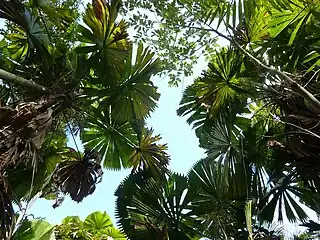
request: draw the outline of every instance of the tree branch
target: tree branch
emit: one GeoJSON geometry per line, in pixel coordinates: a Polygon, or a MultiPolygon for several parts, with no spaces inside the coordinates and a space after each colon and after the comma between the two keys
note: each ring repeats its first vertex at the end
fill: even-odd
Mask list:
{"type": "Polygon", "coordinates": [[[248,57],[251,61],[273,74],[277,75],[282,79],[290,86],[301,96],[308,100],[315,108],[310,109],[314,111],[319,114],[320,112],[320,104],[319,100],[306,89],[295,81],[293,79],[283,72],[273,67],[270,67],[264,64],[259,60],[252,55],[241,46],[235,41],[232,41],[236,47],[248,57]]]}
{"type": "Polygon", "coordinates": [[[279,118],[273,114],[271,112],[270,114],[273,118],[276,121],[280,122],[284,124],[290,125],[296,128],[301,130],[302,131],[303,131],[308,134],[317,138],[320,139],[320,136],[313,132],[307,129],[301,127],[292,123],[283,121],[279,118]]]}
{"type": "Polygon", "coordinates": [[[260,67],[263,68],[272,74],[277,75],[282,79],[290,86],[301,96],[307,100],[308,100],[311,105],[311,109],[310,110],[317,113],[318,115],[320,112],[320,101],[312,94],[305,88],[295,81],[293,79],[283,72],[273,67],[268,66],[263,63],[252,55],[238,43],[232,38],[227,36],[223,34],[217,30],[209,26],[211,28],[191,27],[189,28],[194,28],[199,30],[203,30],[210,31],[215,33],[219,36],[227,40],[232,44],[233,44],[245,55],[254,63],[260,67]]]}
{"type": "Polygon", "coordinates": [[[31,80],[28,80],[24,78],[6,71],[2,69],[0,69],[0,79],[2,79],[8,82],[25,87],[39,91],[43,92],[47,92],[50,91],[46,88],[38,84],[31,80]]]}

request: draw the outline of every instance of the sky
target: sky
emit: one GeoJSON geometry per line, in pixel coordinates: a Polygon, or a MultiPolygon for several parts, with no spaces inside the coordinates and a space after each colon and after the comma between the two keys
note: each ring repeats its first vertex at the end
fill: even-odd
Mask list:
{"type": "MultiPolygon", "coordinates": [[[[153,112],[147,122],[148,126],[154,128],[154,134],[160,134],[162,137],[161,143],[168,143],[168,152],[171,156],[171,161],[170,166],[173,171],[186,174],[193,165],[205,155],[203,150],[199,148],[197,139],[194,132],[186,122],[185,118],[178,117],[176,113],[183,91],[187,85],[191,84],[194,78],[200,74],[202,70],[206,68],[206,62],[201,58],[195,66],[193,76],[184,79],[183,83],[178,87],[169,87],[168,84],[169,79],[166,77],[154,77],[153,79],[161,94],[157,109],[153,112]]],[[[130,172],[130,170],[114,171],[104,170],[103,181],[97,185],[96,191],[91,195],[86,198],[80,203],[72,202],[68,196],[61,206],[55,209],[51,208],[54,201],[50,201],[41,199],[37,200],[30,208],[29,213],[36,217],[42,217],[52,224],[59,224],[64,217],[69,216],[78,216],[82,219],[94,211],[104,211],[111,216],[114,223],[116,223],[114,212],[115,208],[115,201],[114,192],[119,184],[130,172]]],[[[298,231],[295,226],[288,224],[285,220],[284,225],[287,225],[286,230],[291,232],[298,231]]],[[[74,142],[70,139],[69,145],[74,147],[74,142]]],[[[0,28],[4,25],[0,20],[0,28]]]]}

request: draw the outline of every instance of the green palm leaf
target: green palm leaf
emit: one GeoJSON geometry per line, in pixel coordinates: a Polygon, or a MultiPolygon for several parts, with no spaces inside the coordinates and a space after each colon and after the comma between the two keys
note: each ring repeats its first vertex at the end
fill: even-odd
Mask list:
{"type": "MultiPolygon", "coordinates": [[[[294,41],[297,35],[301,31],[301,27],[308,21],[311,16],[312,18],[311,11],[318,6],[311,1],[293,1],[287,1],[279,7],[272,9],[271,14],[272,18],[269,24],[271,37],[277,37],[281,32],[289,26],[294,24],[294,29],[291,34],[288,45],[291,45],[294,41]]],[[[271,7],[275,7],[275,2],[270,2],[271,7]]]]}
{"type": "Polygon", "coordinates": [[[259,216],[264,220],[271,222],[273,221],[275,211],[278,207],[278,220],[281,221],[283,220],[284,209],[287,219],[291,222],[295,222],[299,220],[303,222],[309,217],[307,215],[295,198],[296,197],[301,197],[305,192],[304,188],[299,186],[297,182],[297,176],[295,171],[292,171],[287,174],[283,174],[283,176],[272,184],[272,188],[268,192],[259,202],[259,207],[261,210],[259,216]]]}
{"type": "Polygon", "coordinates": [[[201,90],[202,87],[201,78],[199,78],[195,80],[195,81],[192,85],[188,86],[184,91],[180,104],[179,108],[176,113],[180,116],[187,116],[187,123],[191,125],[196,129],[200,127],[206,122],[207,118],[207,112],[206,106],[200,104],[200,106],[198,103],[197,92],[201,90]]]}
{"type": "Polygon", "coordinates": [[[52,4],[53,3],[48,0],[33,0],[31,6],[36,8],[41,9],[43,15],[47,17],[49,21],[53,22],[55,26],[58,26],[59,28],[66,29],[76,20],[75,15],[72,10],[65,7],[57,7],[52,4]]]}
{"type": "Polygon", "coordinates": [[[191,217],[191,213],[189,208],[191,202],[197,194],[197,187],[190,185],[187,178],[183,176],[175,174],[171,174],[167,181],[160,183],[156,182],[153,178],[145,178],[143,172],[139,172],[131,175],[122,182],[115,193],[117,197],[117,202],[116,212],[119,223],[124,232],[133,240],[138,239],[164,239],[165,235],[168,235],[169,239],[193,239],[190,237],[198,235],[193,227],[198,224],[196,220],[191,217]]]}
{"type": "Polygon", "coordinates": [[[84,89],[84,94],[86,98],[89,98],[98,102],[98,108],[103,110],[111,108],[111,113],[114,120],[121,121],[129,121],[142,120],[149,116],[150,112],[154,110],[156,106],[156,101],[159,99],[160,95],[150,79],[154,75],[160,72],[159,61],[155,59],[154,54],[148,48],[144,49],[142,44],[139,44],[136,52],[132,49],[124,64],[124,71],[118,80],[117,78],[117,83],[112,86],[102,87],[98,87],[90,86],[84,89]]]}
{"type": "Polygon", "coordinates": [[[220,115],[223,115],[230,111],[230,106],[232,106],[236,113],[243,109],[250,94],[248,90],[252,88],[245,78],[241,77],[241,72],[245,71],[245,66],[243,65],[244,59],[240,52],[231,48],[225,49],[223,48],[214,55],[208,66],[208,70],[190,86],[185,91],[182,99],[180,103],[180,107],[177,112],[179,116],[189,115],[188,122],[189,124],[193,123],[195,127],[202,124],[206,118],[214,118],[220,115]]]}
{"type": "Polygon", "coordinates": [[[246,197],[247,183],[248,185],[248,178],[246,177],[247,167],[244,161],[244,151],[241,145],[242,140],[243,136],[241,134],[240,130],[235,126],[231,126],[234,124],[230,117],[227,123],[222,119],[215,121],[211,128],[209,132],[203,134],[200,139],[200,146],[206,150],[207,155],[207,160],[212,162],[216,162],[221,170],[225,184],[230,186],[230,189],[232,189],[235,195],[246,197]]]}
{"type": "Polygon", "coordinates": [[[94,212],[87,216],[85,220],[83,225],[86,230],[89,231],[93,232],[98,231],[112,227],[113,227],[113,224],[110,217],[105,213],[107,212],[94,212]]]}
{"type": "Polygon", "coordinates": [[[68,217],[64,218],[61,225],[56,226],[56,232],[55,230],[56,239],[73,239],[90,240],[97,239],[95,240],[107,239],[111,238],[115,240],[125,240],[126,238],[118,229],[114,228],[113,224],[110,217],[104,212],[94,212],[87,216],[83,223],[79,217],[68,217]]]}
{"type": "Polygon", "coordinates": [[[127,28],[126,23],[122,20],[118,23],[115,22],[119,8],[119,1],[112,1],[110,4],[103,0],[94,0],[92,5],[88,3],[83,20],[87,27],[81,26],[79,27],[80,33],[80,41],[86,43],[79,46],[75,49],[79,53],[90,53],[90,57],[87,63],[91,67],[96,70],[100,81],[104,82],[105,85],[110,85],[117,82],[124,70],[123,62],[128,56],[128,50],[131,49],[131,44],[128,38],[127,28]]]}
{"type": "Polygon", "coordinates": [[[157,141],[161,140],[161,135],[153,136],[153,130],[144,129],[139,139],[139,145],[135,148],[134,152],[131,157],[130,161],[132,162],[133,167],[133,171],[140,170],[146,169],[144,170],[150,170],[154,176],[160,176],[169,171],[168,170],[167,167],[169,163],[169,155],[165,152],[167,149],[167,144],[156,144],[157,141]]]}
{"type": "Polygon", "coordinates": [[[54,226],[45,221],[41,220],[32,220],[34,221],[25,220],[19,227],[14,234],[11,239],[14,240],[51,240],[55,239],[53,235],[54,227],[54,226]]]}
{"type": "MultiPolygon", "coordinates": [[[[243,132],[243,137],[241,140],[241,147],[243,150],[242,154],[245,161],[246,168],[248,168],[247,175],[248,184],[250,184],[250,191],[252,196],[259,197],[263,196],[265,190],[267,186],[267,183],[269,176],[268,174],[273,174],[277,171],[281,171],[280,168],[274,171],[275,165],[275,161],[271,153],[270,149],[268,149],[268,138],[263,136],[272,135],[272,124],[267,124],[268,120],[264,119],[262,121],[255,124],[251,126],[247,126],[246,128],[242,128],[243,132]],[[270,130],[266,131],[267,127],[270,130]]],[[[277,163],[281,166],[281,161],[277,159],[277,163]]]]}
{"type": "Polygon", "coordinates": [[[314,68],[316,68],[320,66],[320,53],[319,49],[315,46],[310,46],[316,50],[313,50],[305,56],[305,58],[303,62],[305,64],[310,64],[312,65],[308,68],[307,72],[311,72],[314,68]],[[317,50],[319,51],[316,51],[317,50]]]}
{"type": "Polygon", "coordinates": [[[144,121],[140,125],[127,122],[120,122],[112,120],[112,116],[95,111],[96,120],[92,117],[81,134],[81,139],[85,146],[96,150],[102,156],[103,166],[110,169],[117,170],[124,168],[128,168],[132,167],[134,172],[135,171],[143,169],[150,170],[154,176],[161,176],[167,172],[167,166],[169,162],[169,157],[166,152],[167,148],[166,144],[158,144],[157,141],[161,140],[160,135],[153,136],[153,130],[144,129],[144,121]]]}
{"type": "Polygon", "coordinates": [[[121,233],[121,231],[115,228],[111,228],[111,227],[105,230],[102,230],[100,235],[102,240],[103,239],[107,237],[108,238],[110,238],[116,240],[125,240],[127,239],[123,233],[121,233]]]}
{"type": "Polygon", "coordinates": [[[32,13],[32,10],[27,8],[22,2],[16,0],[12,1],[0,0],[0,18],[4,18],[16,24],[12,28],[11,33],[6,35],[6,37],[10,43],[8,47],[11,53],[11,58],[17,62],[21,62],[25,59],[32,49],[36,49],[39,55],[47,59],[50,54],[51,50],[51,45],[47,34],[45,33],[38,20],[32,13]]]}
{"type": "Polygon", "coordinates": [[[132,163],[130,162],[131,156],[134,151],[134,147],[136,146],[138,142],[136,134],[129,122],[121,122],[112,120],[111,116],[107,114],[95,111],[95,115],[96,119],[91,118],[87,125],[87,128],[84,129],[81,134],[81,139],[85,146],[92,148],[99,152],[102,158],[103,165],[105,168],[114,169],[128,168],[132,166],[132,163]]]}
{"type": "Polygon", "coordinates": [[[219,236],[223,239],[227,235],[229,236],[234,234],[239,229],[244,227],[244,221],[245,221],[243,209],[244,205],[244,201],[237,201],[235,195],[233,195],[231,186],[225,182],[223,169],[219,167],[219,165],[213,162],[208,161],[208,159],[201,160],[190,170],[189,175],[191,183],[199,187],[200,191],[197,197],[192,202],[193,213],[197,215],[202,221],[201,229],[210,236],[215,237],[219,236]]]}

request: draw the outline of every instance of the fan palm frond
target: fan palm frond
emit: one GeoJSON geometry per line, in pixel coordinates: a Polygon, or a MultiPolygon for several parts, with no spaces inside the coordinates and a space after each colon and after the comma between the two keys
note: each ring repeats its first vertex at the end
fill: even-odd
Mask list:
{"type": "Polygon", "coordinates": [[[166,239],[165,236],[168,235],[169,239],[191,239],[199,233],[192,227],[199,223],[192,217],[190,206],[191,202],[197,194],[197,187],[190,185],[186,177],[176,174],[171,174],[165,182],[161,183],[157,182],[152,178],[146,178],[143,172],[140,172],[129,175],[119,186],[115,193],[117,197],[117,205],[116,210],[118,221],[123,231],[132,239],[166,239]]]}
{"type": "Polygon", "coordinates": [[[141,170],[145,170],[153,172],[154,176],[160,176],[168,172],[167,167],[169,163],[169,155],[165,152],[167,149],[167,144],[156,144],[157,141],[161,140],[161,135],[153,136],[153,130],[144,129],[139,139],[139,145],[135,149],[132,155],[130,160],[133,166],[133,171],[141,170]]]}

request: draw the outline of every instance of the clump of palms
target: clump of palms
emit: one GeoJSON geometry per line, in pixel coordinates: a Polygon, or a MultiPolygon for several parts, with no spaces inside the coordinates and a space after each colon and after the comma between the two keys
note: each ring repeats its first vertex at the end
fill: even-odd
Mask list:
{"type": "Polygon", "coordinates": [[[72,199],[78,202],[94,192],[96,184],[100,182],[104,167],[110,169],[135,168],[153,168],[166,169],[169,159],[165,152],[166,148],[155,142],[161,137],[155,137],[145,127],[144,121],[155,108],[160,95],[150,78],[160,71],[159,62],[151,51],[139,43],[135,49],[128,37],[126,21],[117,19],[121,1],[96,0],[87,5],[81,24],[78,19],[80,15],[75,2],[65,1],[53,3],[46,1],[13,1],[1,0],[0,5],[0,17],[6,20],[7,26],[2,33],[0,41],[1,114],[0,121],[0,163],[1,195],[0,204],[4,212],[0,217],[2,238],[9,239],[15,219],[13,204],[22,201],[29,201],[36,196],[57,200],[53,207],[60,205],[65,195],[70,195],[72,199]],[[86,149],[84,154],[77,149],[67,148],[67,137],[74,138],[78,134],[86,149]],[[62,41],[59,36],[66,36],[62,41]]]}
{"type": "MultiPolygon", "coordinates": [[[[37,225],[45,228],[44,234],[51,237],[55,228],[57,234],[88,239],[109,237],[112,231],[124,238],[111,224],[105,214],[95,212],[82,222],[77,218],[69,218],[60,226],[54,228],[43,221],[30,221],[23,215],[18,221],[13,206],[38,196],[56,200],[55,208],[61,203],[66,194],[78,202],[92,193],[102,178],[103,168],[119,170],[132,167],[132,172],[119,186],[116,192],[116,214],[121,231],[130,239],[199,239],[203,237],[222,239],[256,239],[274,236],[274,232],[263,229],[264,224],[279,220],[286,218],[291,222],[299,221],[306,226],[308,217],[301,204],[319,213],[318,201],[320,184],[319,169],[319,90],[318,86],[319,70],[319,5],[317,1],[264,1],[211,2],[213,9],[207,9],[197,24],[210,25],[215,19],[226,28],[226,34],[212,28],[201,30],[213,32],[229,41],[229,46],[211,51],[208,67],[184,92],[177,115],[187,116],[187,122],[194,126],[201,146],[206,152],[207,156],[194,165],[186,176],[170,172],[166,145],[158,144],[161,136],[153,136],[153,130],[145,127],[145,120],[155,108],[160,95],[150,78],[162,70],[161,63],[152,51],[139,43],[135,48],[128,37],[126,21],[117,19],[121,1],[95,0],[87,6],[81,24],[76,20],[80,13],[61,4],[51,5],[44,1],[0,0],[0,17],[10,22],[0,42],[1,113],[0,120],[0,175],[1,237],[9,240],[25,228],[32,234],[39,234],[37,225]],[[86,148],[84,153],[67,147],[67,134],[73,139],[77,134],[86,148]],[[100,220],[99,231],[94,227],[90,216],[97,216],[100,220]],[[55,32],[69,36],[61,42],[55,32]],[[62,21],[53,20],[58,15],[62,21]]],[[[208,8],[207,4],[199,4],[200,8],[208,8]]],[[[188,7],[189,1],[183,1],[188,7]]]]}

